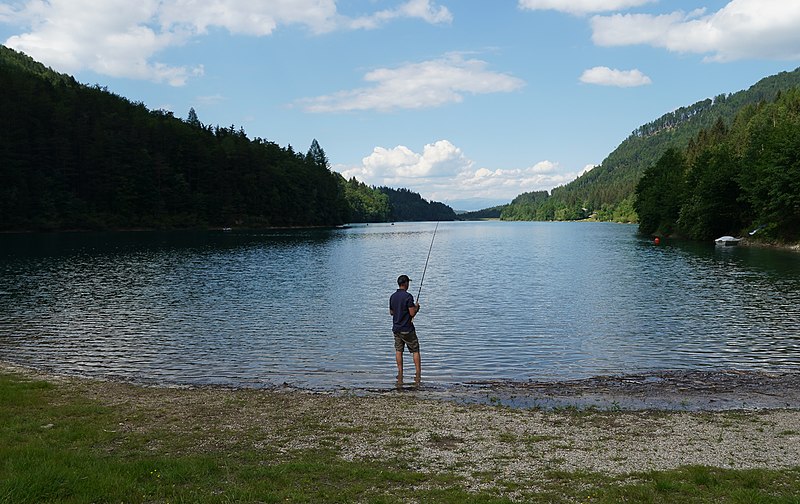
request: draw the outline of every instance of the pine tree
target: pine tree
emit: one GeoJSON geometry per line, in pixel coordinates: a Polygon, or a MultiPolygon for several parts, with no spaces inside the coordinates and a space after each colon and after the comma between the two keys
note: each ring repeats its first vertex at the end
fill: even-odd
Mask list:
{"type": "Polygon", "coordinates": [[[329,164],[328,160],[324,151],[315,138],[313,140],[309,149],[306,156],[306,160],[311,162],[316,166],[322,168],[329,169],[329,164]]]}
{"type": "Polygon", "coordinates": [[[198,127],[202,128],[202,124],[199,120],[195,110],[192,106],[189,110],[186,122],[192,126],[198,127]]]}

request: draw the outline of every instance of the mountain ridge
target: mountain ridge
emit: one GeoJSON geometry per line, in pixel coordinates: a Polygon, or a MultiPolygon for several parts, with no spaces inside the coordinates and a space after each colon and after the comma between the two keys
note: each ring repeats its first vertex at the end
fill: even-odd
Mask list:
{"type": "Polygon", "coordinates": [[[533,199],[530,192],[521,194],[503,208],[501,219],[510,220],[577,220],[593,215],[599,220],[629,222],[635,222],[637,218],[633,205],[635,188],[645,170],[657,162],[667,149],[671,147],[682,149],[687,147],[692,139],[703,130],[712,128],[717,121],[722,120],[728,127],[738,112],[748,105],[772,101],[781,92],[800,86],[800,68],[763,78],[745,90],[705,99],[664,114],[659,118],[638,127],[596,167],[567,184],[555,188],[545,197],[541,197],[542,191],[534,191],[539,196],[533,199]]]}

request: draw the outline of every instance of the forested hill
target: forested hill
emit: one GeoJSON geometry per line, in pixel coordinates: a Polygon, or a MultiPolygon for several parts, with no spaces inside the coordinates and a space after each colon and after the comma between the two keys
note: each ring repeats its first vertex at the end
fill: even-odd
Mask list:
{"type": "Polygon", "coordinates": [[[418,194],[407,189],[393,189],[386,187],[379,187],[377,190],[388,197],[390,208],[390,221],[405,221],[434,220],[451,221],[456,220],[456,214],[452,208],[440,202],[429,202],[425,200],[418,194]],[[424,219],[418,218],[425,215],[424,219]]]}
{"type": "Polygon", "coordinates": [[[642,234],[677,235],[697,239],[708,240],[724,235],[742,236],[747,230],[758,231],[758,239],[790,243],[800,241],[800,87],[779,94],[775,101],[744,107],[729,128],[720,121],[691,140],[686,150],[668,149],[656,163],[646,169],[637,187],[635,207],[640,219],[639,229],[642,234]]]}
{"type": "Polygon", "coordinates": [[[532,195],[523,194],[503,209],[502,218],[512,220],[567,220],[580,219],[593,214],[600,220],[637,221],[637,215],[633,208],[635,188],[645,169],[655,164],[668,148],[684,149],[701,131],[710,129],[720,120],[728,128],[739,111],[749,105],[773,101],[780,92],[800,86],[800,68],[790,72],[785,72],[763,79],[747,90],[700,101],[687,107],[682,107],[638,128],[611,153],[601,164],[570,183],[553,189],[549,195],[536,194],[532,195]]]}
{"type": "MultiPolygon", "coordinates": [[[[260,138],[250,139],[241,128],[204,125],[192,109],[185,121],[164,110],[152,110],[100,87],[80,84],[71,77],[55,72],[23,54],[0,45],[0,230],[47,230],[74,229],[305,226],[335,225],[360,219],[378,221],[391,219],[389,200],[376,188],[349,182],[331,170],[323,149],[315,140],[305,154],[260,138]]],[[[414,220],[435,219],[436,212],[413,214],[414,220]]]]}

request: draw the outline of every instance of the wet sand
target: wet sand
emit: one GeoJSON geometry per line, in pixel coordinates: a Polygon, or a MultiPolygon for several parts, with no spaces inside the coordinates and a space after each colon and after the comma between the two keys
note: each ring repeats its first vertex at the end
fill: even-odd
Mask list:
{"type": "Polygon", "coordinates": [[[773,373],[728,370],[724,371],[667,371],[644,374],[605,376],[559,382],[489,382],[466,384],[450,391],[453,400],[498,404],[518,408],[539,408],[548,409],[565,408],[638,411],[643,410],[706,411],[800,408],[800,373],[773,373]]]}
{"type": "MultiPolygon", "coordinates": [[[[415,384],[412,373],[403,384],[385,388],[311,389],[298,388],[286,383],[266,389],[286,392],[293,391],[330,396],[380,396],[409,395],[419,399],[436,400],[461,404],[480,404],[510,407],[516,409],[630,411],[716,411],[782,409],[800,409],[800,373],[771,373],[755,371],[725,370],[674,370],[635,374],[613,375],[562,381],[478,381],[452,385],[431,384],[424,380],[415,384]]],[[[45,369],[33,369],[0,360],[0,371],[14,370],[49,380],[60,375],[45,369]]],[[[138,386],[174,388],[209,388],[230,389],[223,386],[206,386],[129,382],[138,386]]],[[[77,377],[111,382],[120,380],[77,375],[77,377]]]]}

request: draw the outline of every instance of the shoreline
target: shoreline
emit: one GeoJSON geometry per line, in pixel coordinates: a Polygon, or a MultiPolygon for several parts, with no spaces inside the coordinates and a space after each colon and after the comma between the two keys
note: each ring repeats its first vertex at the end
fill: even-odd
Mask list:
{"type": "Polygon", "coordinates": [[[744,239],[741,244],[743,247],[752,248],[758,248],[789,251],[791,252],[800,253],[800,243],[777,243],[760,241],[748,239],[744,239]]]}
{"type": "Polygon", "coordinates": [[[618,375],[597,376],[589,378],[559,382],[529,382],[525,383],[497,382],[486,384],[495,398],[495,403],[512,407],[553,409],[558,408],[595,409],[611,411],[692,411],[696,412],[789,409],[800,409],[800,373],[769,373],[757,371],[722,370],[707,371],[699,370],[680,370],[618,375]]]}
{"type": "Polygon", "coordinates": [[[366,387],[315,388],[295,386],[287,383],[259,386],[140,381],[115,377],[65,373],[0,360],[0,372],[13,372],[40,378],[47,381],[83,380],[101,383],[111,383],[151,389],[241,391],[263,391],[335,397],[377,397],[412,396],[417,399],[451,403],[457,405],[479,405],[500,406],[518,410],[533,409],[547,411],[570,409],[577,411],[604,411],[710,412],[800,409],[800,373],[729,370],[666,370],[632,374],[602,375],[588,378],[557,381],[479,381],[445,385],[427,384],[424,379],[418,384],[408,382],[384,388],[366,387]]]}
{"type": "MultiPolygon", "coordinates": [[[[49,230],[0,230],[1,235],[59,234],[57,233],[76,234],[101,233],[185,232],[239,232],[310,230],[339,229],[348,229],[352,227],[368,226],[370,224],[387,224],[397,222],[420,222],[418,221],[388,221],[377,223],[349,223],[325,225],[249,227],[245,226],[225,227],[218,226],[198,227],[160,228],[127,228],[87,229],[73,228],[49,230]]],[[[800,242],[790,243],[769,242],[745,237],[737,246],[743,248],[754,248],[778,250],[800,253],[800,242]]],[[[455,220],[450,222],[566,222],[610,223],[625,225],[636,225],[636,223],[586,219],[570,221],[507,221],[497,218],[487,218],[483,219],[455,220]]],[[[705,240],[684,240],[690,242],[701,243],[706,243],[705,240]]],[[[669,239],[680,240],[685,239],[678,237],[668,237],[669,239]]]]}
{"type": "Polygon", "coordinates": [[[343,224],[320,225],[298,226],[283,226],[249,227],[242,226],[232,227],[214,226],[200,227],[156,228],[107,228],[93,229],[71,228],[47,230],[0,230],[0,234],[5,234],[9,235],[16,234],[22,235],[39,234],[49,234],[66,233],[73,234],[96,233],[134,233],[157,232],[200,232],[257,231],[305,230],[340,229],[345,229],[353,225],[349,223],[343,224]]]}

